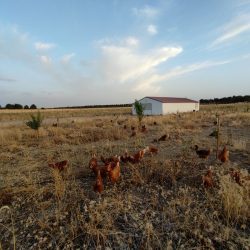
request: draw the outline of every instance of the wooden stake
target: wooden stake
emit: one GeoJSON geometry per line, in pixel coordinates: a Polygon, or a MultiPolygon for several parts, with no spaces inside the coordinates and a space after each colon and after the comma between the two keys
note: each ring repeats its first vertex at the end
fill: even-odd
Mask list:
{"type": "Polygon", "coordinates": [[[218,159],[219,146],[220,138],[220,117],[217,113],[216,118],[217,116],[217,142],[216,155],[216,159],[218,159]]]}

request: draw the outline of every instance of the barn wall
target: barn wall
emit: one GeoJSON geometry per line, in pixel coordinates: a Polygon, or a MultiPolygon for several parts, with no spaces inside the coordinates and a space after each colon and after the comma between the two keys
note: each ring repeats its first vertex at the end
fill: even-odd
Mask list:
{"type": "Polygon", "coordinates": [[[163,114],[175,113],[180,112],[189,112],[194,110],[197,111],[199,110],[199,103],[164,103],[163,106],[163,114]]]}
{"type": "MultiPolygon", "coordinates": [[[[152,110],[144,110],[144,115],[161,115],[163,110],[162,109],[162,105],[163,107],[162,103],[152,99],[148,98],[144,98],[138,101],[143,104],[147,104],[151,103],[152,105],[152,110]]],[[[135,115],[136,115],[135,109],[133,104],[132,109],[132,114],[135,115]]]]}

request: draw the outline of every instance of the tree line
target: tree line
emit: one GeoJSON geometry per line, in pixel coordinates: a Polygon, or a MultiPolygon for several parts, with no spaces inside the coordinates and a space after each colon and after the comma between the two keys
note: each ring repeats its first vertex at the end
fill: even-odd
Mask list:
{"type": "MultiPolygon", "coordinates": [[[[49,108],[46,109],[73,109],[90,108],[103,108],[120,107],[132,107],[132,104],[108,104],[106,105],[94,105],[76,106],[61,107],[49,108]]],[[[34,104],[30,105],[30,107],[27,105],[23,106],[20,104],[6,104],[6,106],[2,108],[0,104],[0,108],[5,109],[37,109],[36,105],[34,104]]],[[[43,109],[45,108],[40,108],[43,109]]]]}
{"type": "Polygon", "coordinates": [[[0,105],[0,108],[11,109],[37,109],[36,105],[35,104],[29,105],[31,106],[26,105],[24,106],[20,104],[6,104],[6,105],[5,107],[1,107],[0,105]]]}
{"type": "Polygon", "coordinates": [[[77,106],[73,106],[69,107],[71,106],[65,107],[57,107],[54,109],[74,109],[89,108],[103,108],[118,107],[132,107],[132,104],[108,104],[106,105],[93,105],[77,106]]]}
{"type": "Polygon", "coordinates": [[[202,99],[200,100],[200,104],[228,104],[233,103],[246,102],[250,102],[250,95],[246,95],[244,96],[239,96],[225,97],[221,98],[207,99],[202,99]]]}

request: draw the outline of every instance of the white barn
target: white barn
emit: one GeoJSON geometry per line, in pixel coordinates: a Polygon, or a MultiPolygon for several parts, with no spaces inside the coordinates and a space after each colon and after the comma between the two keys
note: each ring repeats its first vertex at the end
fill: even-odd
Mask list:
{"type": "MultiPolygon", "coordinates": [[[[143,105],[144,109],[144,115],[164,115],[174,113],[183,112],[187,112],[198,111],[199,109],[199,102],[197,101],[185,98],[165,97],[145,97],[138,101],[143,105]]],[[[136,116],[136,112],[133,103],[132,110],[132,114],[136,116]]]]}

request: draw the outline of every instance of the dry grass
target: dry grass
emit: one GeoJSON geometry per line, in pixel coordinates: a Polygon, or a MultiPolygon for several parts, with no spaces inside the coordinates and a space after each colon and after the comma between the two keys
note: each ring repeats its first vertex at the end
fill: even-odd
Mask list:
{"type": "Polygon", "coordinates": [[[250,138],[249,132],[250,118],[245,105],[202,106],[200,112],[165,116],[145,117],[143,121],[148,130],[147,134],[138,132],[135,137],[131,137],[131,126],[137,127],[137,118],[129,116],[129,109],[68,110],[64,113],[60,110],[43,111],[46,118],[38,139],[33,131],[23,124],[29,114],[24,112],[0,113],[0,121],[12,121],[13,125],[1,127],[0,136],[0,207],[3,207],[0,213],[0,249],[84,249],[246,249],[250,244],[249,211],[250,181],[246,179],[242,187],[229,176],[229,168],[239,169],[243,176],[249,176],[249,150],[247,142],[250,138]],[[159,148],[159,154],[152,156],[147,154],[140,164],[121,163],[121,180],[114,185],[105,180],[105,191],[100,195],[93,192],[94,177],[88,166],[88,161],[93,153],[107,157],[113,155],[122,154],[127,150],[132,153],[152,144],[159,148]],[[216,139],[208,136],[213,131],[216,112],[221,115],[222,126],[221,147],[226,143],[230,151],[230,162],[222,164],[215,159],[215,152],[207,160],[199,159],[192,148],[196,144],[203,148],[216,148],[216,139]],[[206,174],[208,167],[212,165],[213,177],[216,186],[207,190],[202,186],[202,175],[206,174]],[[70,161],[67,171],[61,173],[48,167],[47,162],[58,161],[66,159],[70,161]],[[153,143],[154,139],[159,138],[164,134],[168,134],[165,142],[153,143]],[[53,127],[52,123],[56,122],[60,116],[58,127],[53,127]]]}
{"type": "Polygon", "coordinates": [[[224,215],[227,222],[238,224],[241,223],[245,224],[250,217],[250,182],[247,182],[243,185],[242,186],[232,180],[231,176],[228,174],[220,177],[220,188],[219,193],[221,197],[223,207],[224,211],[224,215]]]}

